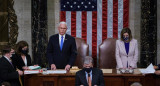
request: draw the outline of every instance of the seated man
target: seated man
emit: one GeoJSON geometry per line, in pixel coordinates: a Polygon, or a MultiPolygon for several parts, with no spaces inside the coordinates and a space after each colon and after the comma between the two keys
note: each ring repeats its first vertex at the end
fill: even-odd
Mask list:
{"type": "Polygon", "coordinates": [[[103,76],[102,70],[95,68],[93,68],[93,61],[92,57],[88,56],[87,55],[84,59],[83,65],[83,69],[77,72],[76,74],[76,78],[75,82],[76,86],[81,86],[79,85],[84,86],[105,86],[105,84],[103,76]]]}
{"type": "Polygon", "coordinates": [[[2,81],[3,82],[8,82],[12,85],[10,86],[20,86],[19,77],[19,75],[23,75],[23,72],[19,70],[16,71],[16,70],[12,64],[11,59],[10,61],[10,57],[12,57],[11,48],[10,46],[6,46],[2,51],[3,56],[0,58],[0,78],[2,81]]]}
{"type": "Polygon", "coordinates": [[[138,82],[134,82],[134,83],[129,86],[143,86],[138,82]]]}

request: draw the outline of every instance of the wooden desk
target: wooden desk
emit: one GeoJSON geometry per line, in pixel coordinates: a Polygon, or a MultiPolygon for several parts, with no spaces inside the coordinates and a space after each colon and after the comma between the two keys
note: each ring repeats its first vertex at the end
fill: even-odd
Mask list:
{"type": "MultiPolygon", "coordinates": [[[[154,74],[143,75],[141,74],[117,74],[115,69],[114,71],[113,69],[113,73],[104,73],[104,77],[105,83],[106,86],[130,86],[132,83],[137,82],[141,83],[142,85],[143,86],[160,86],[160,77],[154,74]]],[[[65,74],[51,74],[47,75],[37,74],[25,75],[24,78],[24,82],[25,86],[75,86],[75,72],[74,74],[72,73],[69,73],[65,74]]]]}

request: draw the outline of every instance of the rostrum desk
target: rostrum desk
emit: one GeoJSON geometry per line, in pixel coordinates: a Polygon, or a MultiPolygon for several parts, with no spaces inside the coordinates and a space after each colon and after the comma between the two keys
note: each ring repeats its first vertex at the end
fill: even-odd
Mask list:
{"type": "MultiPolygon", "coordinates": [[[[143,86],[160,86],[160,76],[158,76],[154,74],[145,74],[147,75],[139,74],[117,74],[116,72],[116,68],[115,70],[114,68],[112,73],[104,73],[105,86],[130,86],[132,83],[137,82],[141,83],[142,85],[143,86]]],[[[65,74],[50,74],[46,75],[40,74],[32,74],[24,75],[24,86],[75,86],[75,73],[67,73],[65,74]]]]}

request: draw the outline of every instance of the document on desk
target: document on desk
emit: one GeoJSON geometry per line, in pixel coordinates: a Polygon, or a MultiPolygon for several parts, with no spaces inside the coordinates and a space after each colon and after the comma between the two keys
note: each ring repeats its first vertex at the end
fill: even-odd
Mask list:
{"type": "Polygon", "coordinates": [[[112,69],[100,69],[104,72],[102,73],[112,73],[112,69]]]}
{"type": "Polygon", "coordinates": [[[39,72],[39,70],[26,70],[25,69],[24,74],[38,74],[39,72]]]}
{"type": "Polygon", "coordinates": [[[154,73],[155,71],[153,64],[152,63],[145,69],[139,69],[143,75],[144,74],[154,73]]]}
{"type": "Polygon", "coordinates": [[[29,69],[34,70],[41,69],[41,67],[39,66],[28,66],[29,69]]]}
{"type": "Polygon", "coordinates": [[[47,70],[47,74],[63,74],[68,72],[65,70],[47,70]]]}

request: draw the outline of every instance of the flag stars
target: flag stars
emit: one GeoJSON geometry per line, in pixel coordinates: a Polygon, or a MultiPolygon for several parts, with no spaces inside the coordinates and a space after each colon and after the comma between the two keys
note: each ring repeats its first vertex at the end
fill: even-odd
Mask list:
{"type": "Polygon", "coordinates": [[[79,4],[77,7],[80,8],[79,4]]]}
{"type": "Polygon", "coordinates": [[[81,4],[84,4],[84,2],[81,2],[81,4]]]}
{"type": "Polygon", "coordinates": [[[97,11],[96,7],[97,9],[97,0],[59,0],[62,1],[61,4],[61,10],[66,11],[97,11]]]}

